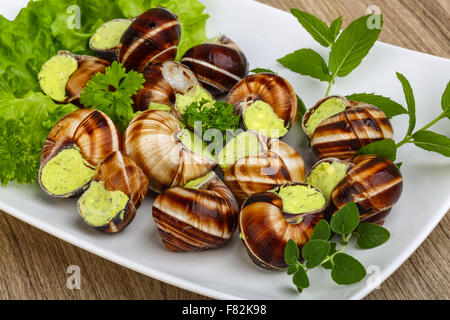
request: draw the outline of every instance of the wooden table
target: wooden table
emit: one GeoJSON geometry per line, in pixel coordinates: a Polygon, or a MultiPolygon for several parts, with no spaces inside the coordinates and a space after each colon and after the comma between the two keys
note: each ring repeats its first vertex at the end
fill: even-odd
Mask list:
{"type": "MultiPolygon", "coordinates": [[[[0,211],[0,299],[206,299],[202,296],[174,287],[132,271],[94,255],[58,239],[24,223],[0,211]],[[67,275],[66,270],[69,265],[78,265],[82,271],[82,290],[70,290],[66,288],[67,275]]],[[[450,33],[448,27],[450,16],[450,0],[444,0],[287,0],[259,0],[262,2],[286,10],[294,7],[311,12],[328,22],[340,15],[344,15],[344,27],[351,21],[364,14],[370,5],[375,4],[381,9],[385,23],[380,39],[385,42],[432,54],[450,58],[450,33]]],[[[388,279],[381,285],[381,289],[373,292],[365,299],[450,299],[449,284],[449,230],[450,222],[448,214],[415,253],[388,279]]]]}

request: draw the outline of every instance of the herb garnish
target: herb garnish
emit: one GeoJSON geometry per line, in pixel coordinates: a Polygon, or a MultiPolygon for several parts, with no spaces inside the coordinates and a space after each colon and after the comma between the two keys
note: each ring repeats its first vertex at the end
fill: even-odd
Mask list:
{"type": "Polygon", "coordinates": [[[329,27],[325,22],[311,14],[295,9],[291,9],[291,12],[311,35],[315,40],[325,47],[331,47],[328,65],[325,61],[322,56],[312,49],[300,49],[279,59],[277,61],[287,68],[295,72],[315,78],[329,83],[325,96],[328,96],[335,81],[336,77],[345,77],[358,67],[362,61],[367,55],[379,36],[383,22],[380,14],[379,18],[380,24],[377,28],[369,28],[369,21],[374,15],[363,16],[354,21],[339,35],[342,24],[342,17],[335,19],[329,27]]]}
{"type": "Polygon", "coordinates": [[[337,284],[344,285],[348,285],[361,281],[366,275],[366,271],[364,267],[358,260],[347,254],[343,253],[352,235],[356,235],[358,246],[363,249],[370,249],[381,245],[389,239],[390,235],[388,230],[375,224],[367,222],[359,223],[360,216],[355,202],[349,202],[336,213],[331,219],[330,224],[325,220],[321,220],[316,226],[313,231],[310,240],[302,247],[302,262],[300,262],[300,254],[297,245],[294,240],[290,239],[285,248],[285,260],[289,267],[287,271],[288,275],[293,275],[293,282],[299,293],[310,286],[309,279],[307,275],[307,271],[320,265],[326,269],[331,270],[331,277],[337,284]],[[341,236],[340,248],[337,249],[338,243],[330,240],[331,231],[341,236]]]}
{"type": "Polygon", "coordinates": [[[136,94],[138,90],[142,88],[145,81],[143,75],[135,71],[126,72],[125,68],[119,63],[115,61],[111,66],[106,69],[104,74],[100,73],[94,75],[83,90],[80,97],[80,101],[84,106],[94,108],[102,111],[108,115],[117,125],[122,133],[135,115],[132,106],[133,103],[132,96],[136,94]]]}
{"type": "Polygon", "coordinates": [[[200,131],[200,128],[196,128],[196,123],[201,122],[201,129],[202,137],[204,136],[206,131],[210,129],[215,129],[221,131],[223,139],[223,141],[215,141],[215,143],[221,143],[226,141],[228,130],[234,131],[239,127],[240,116],[234,114],[234,108],[233,106],[222,101],[217,101],[213,103],[203,98],[200,102],[194,102],[188,106],[182,116],[184,123],[191,128],[200,131]]]}

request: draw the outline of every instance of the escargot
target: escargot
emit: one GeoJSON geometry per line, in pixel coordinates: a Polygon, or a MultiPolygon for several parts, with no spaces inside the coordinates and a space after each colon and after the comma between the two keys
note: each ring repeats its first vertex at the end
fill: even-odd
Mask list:
{"type": "Polygon", "coordinates": [[[145,82],[142,89],[139,90],[134,98],[134,107],[135,111],[143,111],[148,109],[151,104],[161,104],[173,107],[176,101],[176,94],[184,94],[197,87],[199,84],[195,76],[191,70],[182,64],[174,61],[167,61],[162,63],[153,64],[146,67],[143,72],[145,82]]]}
{"type": "Polygon", "coordinates": [[[42,91],[55,101],[67,103],[77,103],[79,99],[81,92],[93,75],[99,72],[104,73],[106,68],[111,64],[107,61],[96,57],[83,55],[74,55],[67,51],[59,51],[58,54],[52,57],[44,63],[38,75],[40,86],[42,91]]]}
{"type": "Polygon", "coordinates": [[[291,239],[295,241],[300,251],[304,244],[309,241],[313,230],[317,223],[323,218],[327,203],[325,196],[318,189],[303,183],[294,183],[279,186],[272,190],[255,194],[248,198],[242,206],[238,221],[240,237],[253,262],[262,267],[273,270],[280,270],[287,267],[284,257],[284,252],[287,242],[291,239]]]}
{"type": "Polygon", "coordinates": [[[395,204],[399,199],[401,195],[403,187],[403,181],[401,173],[397,166],[389,160],[380,157],[375,155],[356,156],[352,161],[354,165],[340,181],[333,190],[330,197],[330,212],[333,213],[340,209],[347,203],[351,201],[355,202],[359,210],[361,222],[365,221],[383,225],[386,218],[395,204]]]}
{"type": "Polygon", "coordinates": [[[108,233],[114,233],[119,231],[126,227],[134,218],[137,210],[140,206],[148,189],[148,180],[143,172],[130,157],[119,151],[113,151],[100,163],[94,177],[86,191],[82,194],[78,201],[78,211],[83,220],[89,225],[98,230],[108,233]]]}
{"type": "Polygon", "coordinates": [[[115,19],[105,23],[98,28],[91,37],[89,41],[89,47],[93,50],[98,52],[100,56],[109,61],[113,61],[117,59],[122,45],[122,38],[125,32],[130,26],[134,19],[115,19]]]}
{"type": "Polygon", "coordinates": [[[238,205],[233,195],[230,191],[214,172],[210,172],[205,176],[190,182],[182,187],[171,188],[158,195],[153,204],[152,213],[160,235],[165,247],[171,251],[193,251],[217,248],[227,243],[231,238],[236,228],[239,209],[238,205]]]}
{"type": "Polygon", "coordinates": [[[147,65],[154,63],[162,62],[175,59],[180,38],[181,32],[180,24],[175,14],[164,8],[159,7],[150,9],[136,18],[125,32],[122,38],[122,44],[119,55],[119,60],[127,70],[131,69],[142,72],[147,65]]]}
{"type": "Polygon", "coordinates": [[[342,159],[349,159],[356,155],[359,149],[366,145],[381,139],[393,139],[393,130],[389,120],[383,112],[376,107],[365,103],[360,103],[353,101],[348,101],[345,97],[337,96],[330,96],[320,101],[303,116],[302,122],[302,126],[306,134],[311,140],[311,146],[313,151],[319,159],[330,157],[342,159]]]}
{"type": "Polygon", "coordinates": [[[203,43],[193,47],[183,55],[181,62],[193,70],[195,74],[204,87],[213,95],[219,95],[227,93],[233,86],[248,74],[249,65],[247,59],[241,49],[230,39],[223,34],[210,42],[203,43]]]}
{"type": "Polygon", "coordinates": [[[234,105],[236,114],[241,114],[244,128],[256,131],[273,138],[280,138],[286,135],[291,126],[295,124],[298,115],[297,98],[294,90],[290,84],[283,78],[277,75],[268,73],[260,73],[252,75],[246,77],[234,86],[231,90],[227,98],[228,103],[234,105]]]}
{"type": "Polygon", "coordinates": [[[186,128],[182,128],[181,124],[174,116],[167,112],[158,110],[148,110],[141,113],[132,120],[125,132],[124,137],[124,149],[127,154],[131,156],[142,169],[150,180],[150,187],[153,191],[160,192],[171,187],[182,186],[189,181],[202,176],[209,172],[217,164],[215,159],[206,148],[205,143],[196,135],[186,128]]]}
{"type": "Polygon", "coordinates": [[[253,194],[266,191],[277,185],[292,182],[304,182],[305,176],[305,165],[303,159],[293,148],[277,139],[269,138],[253,131],[247,131],[238,135],[229,141],[217,156],[220,167],[224,174],[224,182],[230,189],[241,204],[246,199],[253,194]]]}
{"type": "Polygon", "coordinates": [[[41,156],[41,161],[38,176],[38,180],[43,190],[52,196],[65,198],[81,193],[87,186],[94,176],[96,167],[112,151],[121,150],[121,138],[118,129],[110,118],[101,111],[89,109],[79,109],[67,115],[57,122],[50,132],[45,142],[41,156]]]}

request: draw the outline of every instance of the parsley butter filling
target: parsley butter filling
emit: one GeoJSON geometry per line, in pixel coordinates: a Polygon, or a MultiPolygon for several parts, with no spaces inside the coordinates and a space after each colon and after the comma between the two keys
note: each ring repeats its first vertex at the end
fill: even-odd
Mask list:
{"type": "Polygon", "coordinates": [[[214,157],[209,151],[206,144],[199,136],[195,134],[187,128],[183,128],[177,135],[177,137],[184,145],[186,147],[193,152],[202,156],[203,157],[213,161],[215,161],[214,157]]]}
{"type": "Polygon", "coordinates": [[[87,223],[93,226],[102,226],[107,224],[120,213],[120,219],[123,219],[129,198],[126,194],[121,191],[112,191],[106,190],[103,182],[92,181],[89,187],[79,199],[78,204],[80,214],[87,223]]]}
{"type": "Polygon", "coordinates": [[[305,182],[317,188],[322,191],[329,201],[331,194],[333,190],[337,185],[345,176],[347,172],[348,166],[344,163],[336,161],[332,161],[331,163],[327,162],[323,162],[317,165],[311,172],[305,182]]]}
{"type": "Polygon", "coordinates": [[[345,110],[346,106],[345,102],[339,98],[330,98],[322,103],[319,107],[312,111],[309,118],[305,124],[305,128],[308,134],[312,135],[321,122],[328,118],[345,110]]]}
{"type": "Polygon", "coordinates": [[[324,207],[326,203],[326,200],[323,194],[313,187],[306,185],[287,185],[289,186],[284,186],[271,191],[278,195],[282,199],[283,207],[283,211],[287,213],[296,214],[312,212],[320,209],[324,207]]]}
{"type": "Polygon", "coordinates": [[[230,140],[221,150],[217,156],[218,161],[221,168],[225,170],[232,165],[237,161],[242,158],[258,155],[261,151],[261,147],[260,142],[258,138],[254,133],[248,132],[243,132],[230,140]]]}
{"type": "Polygon", "coordinates": [[[90,41],[90,46],[98,50],[105,50],[112,49],[118,47],[121,43],[121,38],[132,22],[132,20],[118,19],[107,22],[99,28],[95,32],[90,41]]]}
{"type": "Polygon", "coordinates": [[[245,109],[243,117],[244,123],[247,129],[256,131],[264,135],[269,137],[278,138],[285,135],[289,131],[284,125],[284,121],[278,117],[269,104],[261,100],[258,100],[251,105],[245,109]]]}
{"type": "Polygon", "coordinates": [[[56,195],[63,195],[71,193],[84,186],[92,179],[95,173],[95,169],[83,158],[78,148],[75,147],[64,149],[49,161],[47,163],[42,169],[41,176],[41,182],[45,189],[49,192],[56,195]]]}
{"type": "Polygon", "coordinates": [[[195,87],[197,88],[192,89],[184,94],[177,94],[176,97],[176,104],[175,102],[176,107],[181,114],[184,114],[185,111],[187,107],[188,107],[193,103],[197,102],[201,102],[202,100],[206,100],[211,102],[211,104],[214,104],[214,99],[203,87],[199,86],[195,87]]]}

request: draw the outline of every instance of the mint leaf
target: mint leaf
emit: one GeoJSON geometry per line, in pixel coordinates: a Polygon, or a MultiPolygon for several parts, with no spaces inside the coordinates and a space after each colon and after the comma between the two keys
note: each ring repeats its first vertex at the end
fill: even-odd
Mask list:
{"type": "Polygon", "coordinates": [[[357,243],[360,248],[365,249],[369,249],[374,248],[381,245],[387,241],[390,237],[390,232],[386,229],[376,224],[367,222],[364,222],[359,225],[358,232],[357,243]]]}
{"type": "Polygon", "coordinates": [[[302,118],[304,114],[305,114],[307,110],[305,105],[302,99],[297,95],[298,113],[298,122],[300,123],[302,122],[302,118]]]}
{"type": "Polygon", "coordinates": [[[413,143],[417,146],[428,151],[431,151],[439,153],[447,157],[450,157],[450,138],[440,134],[429,131],[421,130],[413,134],[413,143]]]}
{"type": "Polygon", "coordinates": [[[405,97],[407,103],[409,118],[409,125],[408,130],[406,135],[409,136],[413,131],[415,127],[416,123],[415,105],[415,101],[413,93],[413,91],[409,82],[404,75],[398,72],[397,73],[397,77],[400,81],[402,84],[403,89],[405,97]]]}
{"type": "Polygon", "coordinates": [[[290,275],[294,274],[299,268],[299,266],[295,264],[294,264],[292,265],[291,265],[288,267],[287,274],[290,275]]]}
{"type": "Polygon", "coordinates": [[[277,74],[277,73],[269,69],[261,68],[256,68],[254,69],[253,69],[249,72],[256,73],[268,73],[277,74]]]}
{"type": "Polygon", "coordinates": [[[393,162],[396,158],[396,153],[397,149],[394,141],[392,140],[382,139],[384,140],[379,140],[369,144],[363,147],[358,151],[357,155],[375,154],[387,159],[393,162]]]}
{"type": "Polygon", "coordinates": [[[285,261],[288,265],[292,265],[297,263],[299,259],[299,252],[298,247],[295,241],[291,239],[289,239],[287,244],[286,245],[284,253],[285,261]]]}
{"type": "Polygon", "coordinates": [[[443,109],[448,119],[449,118],[450,120],[450,80],[447,84],[447,85],[442,97],[441,102],[442,109],[443,109]]]}
{"type": "Polygon", "coordinates": [[[403,162],[398,162],[400,163],[395,163],[395,164],[399,170],[403,164],[403,162]]]}
{"type": "Polygon", "coordinates": [[[358,93],[347,96],[346,95],[347,99],[371,104],[375,106],[385,113],[386,116],[390,119],[397,115],[404,114],[408,114],[408,111],[401,105],[394,101],[389,98],[374,94],[375,93],[358,93]]]}
{"type": "Polygon", "coordinates": [[[345,205],[339,210],[334,215],[331,219],[331,223],[330,224],[331,230],[339,234],[345,235],[349,234],[355,230],[359,223],[359,212],[357,207],[354,202],[350,202],[345,205]]]}
{"type": "Polygon", "coordinates": [[[311,235],[310,240],[329,240],[330,236],[330,227],[327,221],[325,220],[320,220],[315,227],[311,235]]]}
{"type": "Polygon", "coordinates": [[[308,288],[309,286],[309,279],[306,272],[303,268],[300,267],[294,275],[293,278],[293,282],[296,286],[299,292],[301,293],[302,290],[300,289],[308,288]]]}
{"type": "Polygon", "coordinates": [[[377,39],[382,29],[369,29],[367,25],[367,20],[371,15],[364,16],[352,22],[341,34],[337,40],[333,45],[330,53],[329,66],[329,70],[335,75],[342,77],[346,76],[354,70],[362,61],[367,55],[377,39]]]}
{"type": "Polygon", "coordinates": [[[327,256],[330,249],[330,245],[328,241],[324,240],[311,240],[303,246],[302,252],[302,256],[306,261],[306,266],[309,270],[321,264],[327,256]]]}
{"type": "Polygon", "coordinates": [[[318,53],[311,49],[300,49],[277,60],[280,63],[287,68],[295,72],[312,77],[318,79],[322,81],[331,81],[331,76],[325,61],[318,53]]]}
{"type": "Polygon", "coordinates": [[[306,12],[295,9],[291,9],[291,13],[295,16],[308,33],[310,33],[313,38],[323,46],[328,47],[333,43],[332,35],[331,34],[330,29],[326,23],[320,19],[313,15],[306,12]]]}
{"type": "MultiPolygon", "coordinates": [[[[337,247],[337,243],[335,242],[330,242],[330,249],[328,255],[330,256],[337,252],[336,247],[337,247]]],[[[333,266],[332,262],[330,260],[322,264],[322,267],[328,270],[331,270],[333,266]]]]}
{"type": "Polygon", "coordinates": [[[333,260],[334,264],[331,273],[332,279],[337,283],[343,285],[347,285],[355,283],[361,281],[366,275],[366,270],[360,262],[354,258],[344,253],[339,253],[334,256],[333,260]]]}
{"type": "Polygon", "coordinates": [[[343,17],[341,16],[333,21],[330,26],[330,32],[332,41],[334,42],[339,34],[341,30],[343,19],[343,17]]]}

